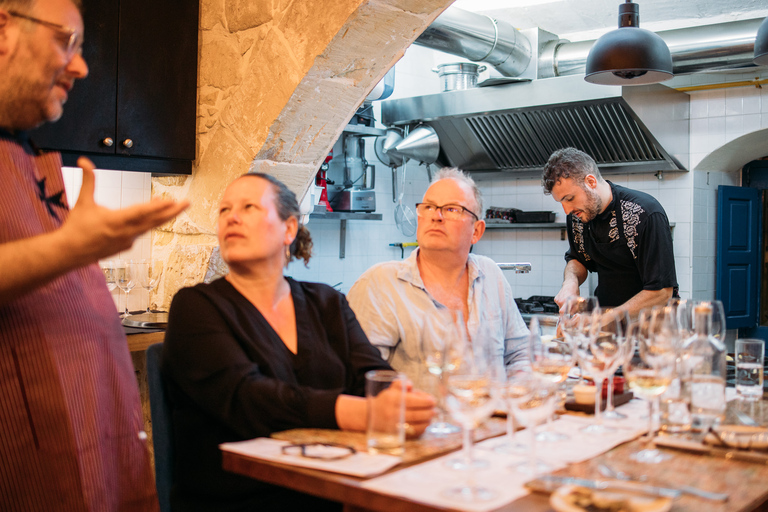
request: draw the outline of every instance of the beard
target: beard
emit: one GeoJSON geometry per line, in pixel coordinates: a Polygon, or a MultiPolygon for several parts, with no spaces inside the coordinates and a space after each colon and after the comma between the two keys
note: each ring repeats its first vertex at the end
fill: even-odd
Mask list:
{"type": "Polygon", "coordinates": [[[585,188],[585,192],[587,196],[586,204],[582,207],[583,217],[579,216],[582,222],[589,222],[595,218],[603,209],[603,203],[597,192],[591,189],[585,188]]]}

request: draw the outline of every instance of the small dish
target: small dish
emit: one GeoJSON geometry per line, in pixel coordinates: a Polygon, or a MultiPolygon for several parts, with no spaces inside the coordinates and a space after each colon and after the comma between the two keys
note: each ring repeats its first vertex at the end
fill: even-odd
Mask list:
{"type": "Polygon", "coordinates": [[[595,490],[573,485],[564,485],[550,495],[550,505],[558,512],[613,512],[617,511],[626,512],[668,512],[672,505],[672,499],[663,497],[656,497],[627,492],[600,490],[595,490]]]}
{"type": "Polygon", "coordinates": [[[768,429],[763,427],[759,427],[743,425],[725,425],[713,428],[706,438],[706,443],[724,445],[732,448],[765,450],[768,449],[768,429]]]}
{"type": "Polygon", "coordinates": [[[595,404],[595,386],[591,386],[586,384],[576,384],[573,388],[574,399],[576,403],[581,404],[595,404]]]}

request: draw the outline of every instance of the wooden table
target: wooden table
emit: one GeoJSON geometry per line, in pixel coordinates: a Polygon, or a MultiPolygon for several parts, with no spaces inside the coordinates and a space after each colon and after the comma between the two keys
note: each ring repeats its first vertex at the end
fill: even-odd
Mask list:
{"type": "MultiPolygon", "coordinates": [[[[649,475],[648,483],[663,486],[689,485],[715,492],[724,492],[730,495],[728,503],[708,501],[685,495],[675,501],[672,510],[676,512],[744,512],[755,510],[768,510],[768,465],[693,454],[681,451],[666,450],[673,458],[656,466],[635,463],[629,459],[629,454],[642,448],[642,441],[634,441],[617,447],[604,454],[586,462],[571,465],[555,474],[592,478],[600,478],[597,466],[602,463],[635,475],[645,472],[649,475]]],[[[346,511],[369,510],[384,512],[411,511],[421,512],[447,510],[396,496],[381,494],[362,487],[363,479],[316,470],[294,467],[247,457],[229,452],[223,452],[223,469],[273,484],[344,503],[346,511]]],[[[425,438],[407,445],[403,463],[390,470],[394,471],[425,461],[460,445],[458,437],[452,447],[443,440],[443,446],[436,448],[434,439],[425,438]]],[[[541,512],[550,511],[548,495],[532,494],[500,507],[498,511],[541,512]]],[[[364,447],[362,434],[333,431],[325,431],[325,439],[364,447]]],[[[765,401],[750,408],[742,409],[752,411],[754,417],[760,422],[768,411],[765,401]]],[[[290,431],[273,436],[294,441],[303,439],[290,431]]],[[[503,432],[498,423],[493,429],[503,432]]],[[[305,437],[310,438],[314,433],[308,432],[305,437]]]]}

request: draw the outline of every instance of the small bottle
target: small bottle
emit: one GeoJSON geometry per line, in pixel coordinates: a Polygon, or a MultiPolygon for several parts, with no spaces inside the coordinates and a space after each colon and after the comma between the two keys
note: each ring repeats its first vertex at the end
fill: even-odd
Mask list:
{"type": "Polygon", "coordinates": [[[701,302],[694,307],[693,316],[693,326],[694,334],[685,341],[682,351],[683,389],[686,398],[690,399],[692,430],[704,433],[724,419],[726,406],[725,392],[726,378],[726,353],[724,344],[712,335],[712,304],[708,302],[701,302]]]}

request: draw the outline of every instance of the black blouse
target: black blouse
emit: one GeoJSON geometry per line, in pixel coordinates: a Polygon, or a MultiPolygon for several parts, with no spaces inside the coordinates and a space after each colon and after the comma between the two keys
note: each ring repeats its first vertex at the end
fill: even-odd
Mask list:
{"type": "Polygon", "coordinates": [[[268,502],[283,507],[293,502],[285,490],[226,472],[221,469],[220,443],[250,439],[293,428],[336,428],[335,403],[339,394],[364,395],[364,373],[369,370],[390,368],[368,341],[343,295],[325,284],[299,282],[288,277],[295,309],[298,346],[296,355],[291,352],[257,309],[225,279],[181,290],[172,301],[163,353],[163,372],[167,379],[172,406],[175,443],[175,480],[172,498],[175,510],[218,510],[269,509],[268,502]]]}

